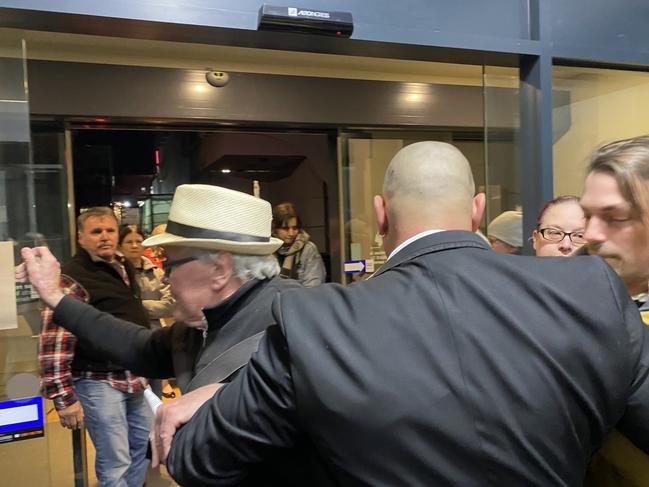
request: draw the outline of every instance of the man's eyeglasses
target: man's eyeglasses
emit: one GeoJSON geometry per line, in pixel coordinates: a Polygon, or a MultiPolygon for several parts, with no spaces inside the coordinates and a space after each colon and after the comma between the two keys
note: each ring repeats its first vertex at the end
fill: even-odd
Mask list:
{"type": "Polygon", "coordinates": [[[177,267],[186,263],[200,259],[200,256],[192,256],[188,257],[170,261],[168,260],[163,262],[164,276],[165,278],[169,278],[172,271],[174,267],[177,267]]]}
{"type": "Polygon", "coordinates": [[[554,228],[544,228],[538,230],[542,237],[546,240],[555,243],[560,243],[567,235],[573,244],[582,245],[587,242],[584,237],[584,231],[569,232],[565,232],[554,228]]]}

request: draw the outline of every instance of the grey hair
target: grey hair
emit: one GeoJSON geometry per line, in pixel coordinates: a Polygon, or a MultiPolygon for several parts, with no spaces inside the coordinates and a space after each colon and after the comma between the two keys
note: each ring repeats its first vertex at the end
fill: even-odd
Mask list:
{"type": "MultiPolygon", "coordinates": [[[[280,272],[280,267],[276,258],[274,255],[255,255],[230,253],[232,257],[233,274],[244,282],[253,279],[269,279],[277,276],[280,272]]],[[[217,264],[222,252],[215,252],[206,254],[200,257],[205,258],[217,264]]]]}
{"type": "Polygon", "coordinates": [[[109,207],[92,207],[87,209],[80,214],[77,219],[77,232],[83,232],[84,228],[85,221],[89,218],[94,217],[105,217],[112,218],[117,225],[117,218],[113,210],[109,207]]]}

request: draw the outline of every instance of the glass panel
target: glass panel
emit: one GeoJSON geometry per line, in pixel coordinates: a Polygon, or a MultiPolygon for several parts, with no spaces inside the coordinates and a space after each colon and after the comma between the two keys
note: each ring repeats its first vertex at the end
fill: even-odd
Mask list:
{"type": "Polygon", "coordinates": [[[372,201],[374,195],[382,193],[383,178],[388,165],[393,156],[403,147],[416,142],[434,140],[451,143],[460,149],[470,161],[475,177],[477,187],[484,187],[484,146],[480,132],[459,129],[451,131],[403,131],[346,132],[340,138],[342,194],[341,203],[343,246],[342,253],[346,262],[363,260],[368,268],[363,272],[345,273],[343,268],[341,282],[346,283],[367,278],[385,262],[386,256],[383,250],[381,238],[377,230],[372,201]]]}
{"type": "Polygon", "coordinates": [[[553,140],[553,174],[555,195],[572,194],[579,196],[582,192],[586,166],[591,152],[599,145],[616,140],[649,133],[649,121],[645,99],[649,99],[649,73],[618,70],[556,66],[553,70],[553,140]]]}
{"type": "MultiPolygon", "coordinates": [[[[49,245],[60,258],[70,254],[69,246],[65,168],[63,161],[63,139],[39,130],[33,152],[30,140],[30,121],[23,43],[9,44],[0,44],[0,241],[10,254],[8,259],[18,263],[21,246],[49,245]]],[[[17,433],[8,433],[7,428],[0,430],[0,469],[3,473],[3,485],[73,485],[71,436],[68,430],[62,430],[55,415],[52,423],[45,423],[45,437],[34,434],[40,429],[34,426],[17,433]]],[[[0,401],[19,400],[28,397],[39,397],[37,346],[37,339],[40,328],[40,307],[37,297],[28,285],[17,285],[15,291],[17,299],[17,311],[16,320],[0,332],[0,401]]],[[[44,407],[45,417],[52,406],[46,401],[44,407]]],[[[2,282],[12,285],[13,279],[9,278],[2,282]]],[[[14,303],[3,303],[3,309],[14,303]]]]}
{"type": "Polygon", "coordinates": [[[505,211],[521,210],[520,175],[520,167],[517,137],[519,125],[519,69],[484,66],[484,109],[485,125],[484,129],[485,139],[484,149],[485,153],[485,187],[478,189],[487,193],[487,203],[482,230],[487,235],[487,224],[505,211]]]}
{"type": "MultiPolygon", "coordinates": [[[[411,143],[427,140],[447,141],[459,148],[471,163],[477,190],[487,192],[487,212],[480,229],[486,234],[486,223],[504,211],[518,209],[521,202],[520,187],[520,170],[517,137],[519,125],[519,76],[517,68],[484,67],[479,79],[464,79],[465,84],[474,86],[482,84],[482,105],[476,108],[484,114],[481,125],[453,127],[432,127],[420,130],[372,130],[343,132],[339,140],[339,153],[341,189],[341,215],[342,253],[345,261],[363,261],[370,264],[366,272],[346,273],[342,270],[342,283],[365,279],[385,261],[381,239],[378,234],[372,207],[372,196],[381,193],[384,174],[390,160],[399,149],[411,143]]],[[[439,109],[436,104],[419,109],[439,109]]]]}

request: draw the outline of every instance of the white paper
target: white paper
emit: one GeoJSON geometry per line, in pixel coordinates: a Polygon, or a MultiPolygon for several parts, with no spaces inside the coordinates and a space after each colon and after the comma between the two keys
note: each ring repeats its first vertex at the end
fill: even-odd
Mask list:
{"type": "Polygon", "coordinates": [[[14,242],[10,241],[0,242],[0,330],[15,329],[18,327],[17,318],[16,292],[14,269],[14,242]]]}

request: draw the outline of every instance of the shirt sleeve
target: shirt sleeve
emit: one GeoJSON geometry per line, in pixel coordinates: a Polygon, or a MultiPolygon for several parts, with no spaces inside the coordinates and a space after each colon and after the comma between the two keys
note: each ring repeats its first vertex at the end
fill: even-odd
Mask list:
{"type": "MultiPolygon", "coordinates": [[[[59,326],[53,321],[53,310],[47,306],[42,313],[42,330],[39,336],[39,345],[38,356],[41,373],[41,387],[43,395],[47,398],[53,400],[56,410],[62,410],[78,402],[75,395],[71,368],[71,364],[74,358],[76,339],[70,332],[59,326]]],[[[61,287],[65,294],[84,300],[87,295],[81,286],[62,278],[61,287]]]]}
{"type": "Polygon", "coordinates": [[[269,328],[258,349],[248,364],[234,380],[220,389],[213,398],[202,406],[190,421],[176,433],[167,462],[168,471],[180,485],[205,486],[217,486],[236,485],[246,477],[249,470],[280,448],[289,448],[295,445],[298,435],[294,393],[289,364],[289,358],[286,340],[278,324],[269,328]]]}
{"type": "Polygon", "coordinates": [[[79,341],[90,344],[97,353],[118,363],[138,375],[150,378],[168,378],[174,376],[173,351],[173,339],[174,327],[161,328],[154,331],[118,318],[108,313],[100,311],[90,305],[65,296],[59,303],[54,311],[54,319],[76,336],[79,341]]]}

